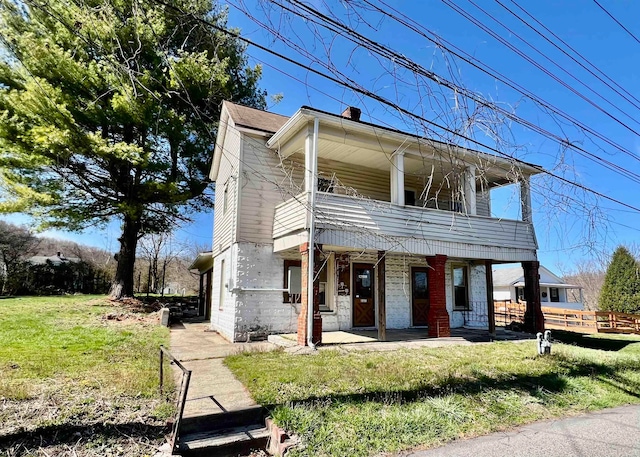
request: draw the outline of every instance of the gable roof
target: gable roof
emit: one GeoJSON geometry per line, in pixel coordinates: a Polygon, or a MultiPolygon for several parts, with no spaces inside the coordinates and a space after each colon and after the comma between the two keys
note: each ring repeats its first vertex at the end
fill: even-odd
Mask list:
{"type": "MultiPolygon", "coordinates": [[[[493,272],[493,285],[498,287],[517,286],[522,286],[524,283],[524,272],[521,266],[514,266],[514,267],[494,269],[493,272]]],[[[559,277],[544,266],[540,265],[539,273],[540,275],[540,284],[548,287],[550,287],[581,288],[576,285],[568,284],[559,277]]]]}
{"type": "Polygon", "coordinates": [[[232,120],[237,127],[243,127],[270,133],[275,133],[285,124],[289,117],[274,113],[244,106],[227,101],[224,101],[223,104],[227,109],[232,120]]]}

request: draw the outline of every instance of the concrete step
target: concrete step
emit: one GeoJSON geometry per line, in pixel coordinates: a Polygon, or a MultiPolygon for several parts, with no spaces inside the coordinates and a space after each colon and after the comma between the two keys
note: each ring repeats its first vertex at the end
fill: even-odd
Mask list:
{"type": "Polygon", "coordinates": [[[256,424],[264,425],[264,421],[267,415],[265,410],[259,405],[254,407],[244,408],[231,411],[191,417],[184,417],[181,422],[180,435],[192,434],[203,432],[215,432],[221,430],[256,424]]]}
{"type": "Polygon", "coordinates": [[[211,456],[222,457],[227,457],[247,454],[252,450],[261,449],[265,449],[268,441],[269,431],[263,424],[254,424],[252,425],[235,427],[227,429],[220,430],[216,432],[203,432],[181,435],[178,447],[178,455],[185,457],[207,457],[211,456]]]}

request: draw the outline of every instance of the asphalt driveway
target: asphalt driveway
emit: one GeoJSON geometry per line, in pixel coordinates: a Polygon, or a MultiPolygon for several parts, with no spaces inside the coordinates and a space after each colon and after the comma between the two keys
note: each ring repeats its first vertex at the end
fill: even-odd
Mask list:
{"type": "Polygon", "coordinates": [[[572,457],[640,457],[640,405],[614,408],[570,418],[552,421],[541,422],[521,427],[509,432],[497,433],[469,440],[462,440],[435,449],[401,454],[402,456],[421,457],[572,457]]]}

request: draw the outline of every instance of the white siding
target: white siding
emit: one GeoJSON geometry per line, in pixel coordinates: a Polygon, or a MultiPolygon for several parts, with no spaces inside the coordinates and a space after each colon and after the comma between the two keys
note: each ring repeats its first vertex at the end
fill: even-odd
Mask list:
{"type": "Polygon", "coordinates": [[[216,181],[214,221],[213,246],[213,256],[228,248],[233,241],[233,235],[235,222],[237,215],[236,203],[237,201],[237,189],[239,161],[239,157],[241,145],[241,134],[233,127],[228,125],[223,145],[219,171],[216,181]],[[227,193],[227,204],[226,210],[224,210],[225,188],[227,193]]]}
{"type": "Polygon", "coordinates": [[[242,165],[241,188],[242,198],[240,206],[238,242],[273,243],[275,206],[298,194],[300,191],[287,176],[280,164],[277,153],[266,148],[264,138],[244,135],[242,153],[242,165]]]}

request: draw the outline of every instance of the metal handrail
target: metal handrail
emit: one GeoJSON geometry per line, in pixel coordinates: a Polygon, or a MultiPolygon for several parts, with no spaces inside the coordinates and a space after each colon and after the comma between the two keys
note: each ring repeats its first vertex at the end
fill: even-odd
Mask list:
{"type": "Polygon", "coordinates": [[[179,437],[180,429],[185,407],[187,394],[191,377],[192,371],[186,368],[162,345],[160,345],[160,361],[159,374],[160,378],[159,387],[160,395],[163,396],[163,385],[164,371],[163,367],[164,363],[164,356],[166,356],[170,361],[180,368],[183,374],[180,390],[176,405],[177,411],[176,417],[172,427],[170,438],[170,444],[172,453],[175,451],[177,442],[179,437]]]}

